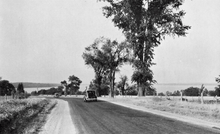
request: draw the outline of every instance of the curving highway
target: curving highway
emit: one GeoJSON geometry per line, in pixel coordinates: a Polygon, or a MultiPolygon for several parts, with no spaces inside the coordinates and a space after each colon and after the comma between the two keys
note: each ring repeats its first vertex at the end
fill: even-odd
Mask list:
{"type": "Polygon", "coordinates": [[[217,130],[194,125],[171,119],[164,117],[144,112],[139,111],[113,104],[104,101],[92,102],[83,102],[83,98],[64,98],[69,103],[71,114],[72,119],[78,130],[79,134],[219,134],[220,132],[217,130]]]}

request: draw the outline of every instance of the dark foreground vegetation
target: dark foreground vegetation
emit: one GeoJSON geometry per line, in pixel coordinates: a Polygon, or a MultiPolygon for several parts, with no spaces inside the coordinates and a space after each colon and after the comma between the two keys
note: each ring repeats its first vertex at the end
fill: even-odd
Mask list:
{"type": "Polygon", "coordinates": [[[0,103],[0,133],[3,134],[27,134],[34,133],[38,132],[45,122],[46,118],[46,116],[56,104],[56,102],[48,99],[40,99],[34,98],[36,99],[31,99],[13,100],[7,101],[0,103]]]}

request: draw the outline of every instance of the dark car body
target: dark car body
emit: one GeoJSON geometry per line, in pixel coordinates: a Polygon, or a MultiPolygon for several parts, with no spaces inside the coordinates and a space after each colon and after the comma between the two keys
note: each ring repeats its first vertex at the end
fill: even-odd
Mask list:
{"type": "Polygon", "coordinates": [[[83,99],[84,99],[85,102],[90,101],[97,101],[97,96],[95,91],[93,90],[87,90],[85,95],[83,99]]]}

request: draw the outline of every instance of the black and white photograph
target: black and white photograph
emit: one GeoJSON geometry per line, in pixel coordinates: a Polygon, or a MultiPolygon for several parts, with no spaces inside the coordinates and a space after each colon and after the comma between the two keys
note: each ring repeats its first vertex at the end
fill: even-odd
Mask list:
{"type": "Polygon", "coordinates": [[[0,0],[0,134],[220,134],[220,0],[215,0],[0,0]]]}

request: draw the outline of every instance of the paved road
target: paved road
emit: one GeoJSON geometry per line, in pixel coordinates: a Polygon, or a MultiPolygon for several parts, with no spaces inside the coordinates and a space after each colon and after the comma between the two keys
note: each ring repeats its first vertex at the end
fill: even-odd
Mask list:
{"type": "Polygon", "coordinates": [[[75,123],[77,127],[80,134],[219,134],[220,131],[213,129],[205,128],[185,123],[160,116],[157,116],[152,114],[131,109],[123,107],[106,102],[102,101],[94,102],[83,102],[82,98],[68,98],[64,99],[69,102],[70,106],[71,116],[75,123]]]}

